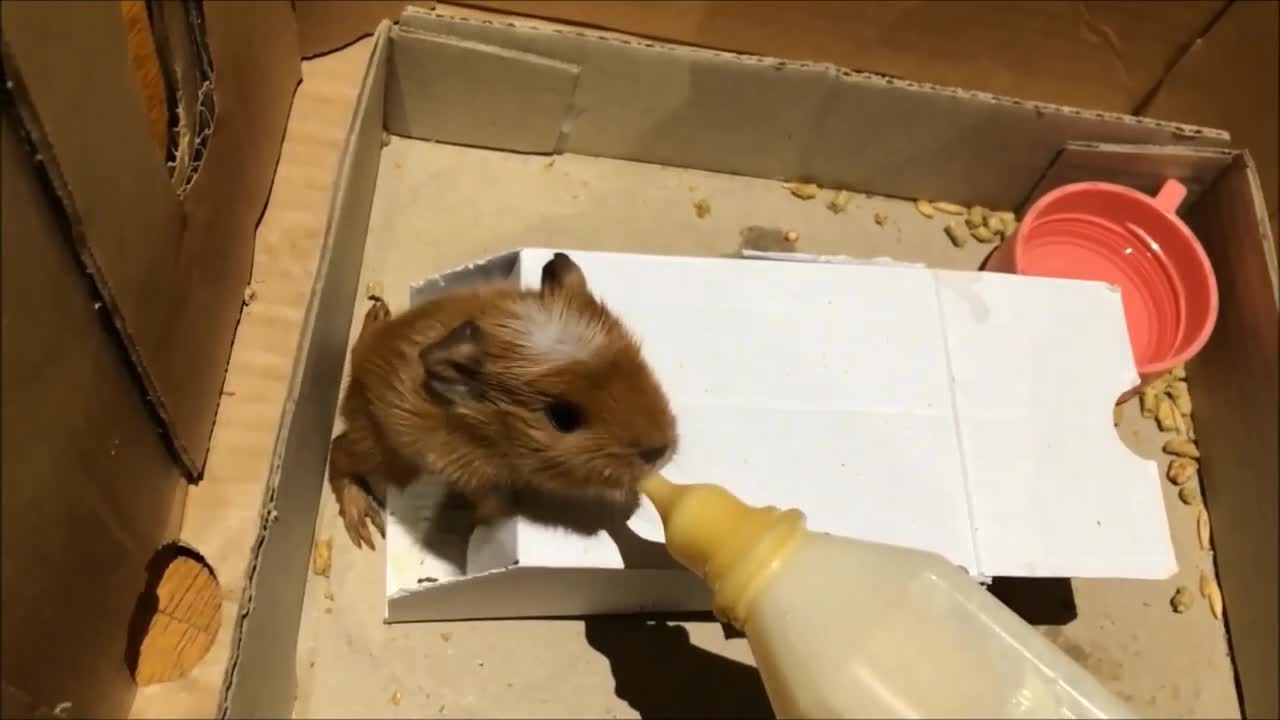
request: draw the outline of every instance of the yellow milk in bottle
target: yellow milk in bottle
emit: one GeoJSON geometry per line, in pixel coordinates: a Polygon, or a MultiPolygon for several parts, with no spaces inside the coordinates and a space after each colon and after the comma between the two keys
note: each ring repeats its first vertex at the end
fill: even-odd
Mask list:
{"type": "Polygon", "coordinates": [[[661,515],[671,556],[704,579],[712,591],[716,614],[745,632],[773,708],[779,718],[919,718],[942,717],[1027,718],[1125,718],[1137,716],[1073,660],[961,570],[937,554],[808,531],[800,511],[748,506],[718,485],[676,485],[655,474],[641,486],[661,515]]]}

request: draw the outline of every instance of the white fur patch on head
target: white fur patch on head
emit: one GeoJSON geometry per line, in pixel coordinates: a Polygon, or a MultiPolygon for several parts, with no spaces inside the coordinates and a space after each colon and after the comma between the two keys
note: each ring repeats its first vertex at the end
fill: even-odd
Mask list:
{"type": "Polygon", "coordinates": [[[560,302],[548,302],[536,297],[527,297],[517,303],[513,309],[515,322],[523,349],[531,356],[549,364],[557,364],[588,359],[596,354],[605,344],[607,328],[599,315],[584,313],[570,303],[560,302]]]}

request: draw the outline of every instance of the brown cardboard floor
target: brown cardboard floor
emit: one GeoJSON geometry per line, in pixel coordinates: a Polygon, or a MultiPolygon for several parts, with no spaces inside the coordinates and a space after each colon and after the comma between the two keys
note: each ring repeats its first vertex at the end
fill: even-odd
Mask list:
{"type": "MultiPolygon", "coordinates": [[[[355,552],[341,531],[332,500],[326,492],[316,535],[334,538],[331,576],[309,578],[298,650],[297,717],[513,717],[758,716],[769,712],[744,639],[728,637],[716,622],[641,618],[383,625],[383,552],[355,552]]],[[[708,254],[731,252],[746,224],[783,225],[798,230],[803,251],[888,256],[956,268],[977,267],[986,248],[972,245],[959,252],[947,243],[938,220],[927,221],[906,204],[857,196],[845,214],[833,215],[823,207],[827,196],[805,203],[770,182],[578,157],[562,157],[548,168],[545,160],[395,139],[384,151],[364,279],[382,281],[394,306],[405,306],[408,281],[501,249],[529,245],[708,254]],[[691,204],[697,198],[708,199],[712,213],[699,221],[691,204]],[[890,215],[882,228],[871,219],[876,209],[890,215]],[[394,206],[405,210],[390,220],[394,206]]],[[[1195,588],[1202,567],[1211,570],[1211,558],[1196,545],[1192,508],[1182,506],[1166,483],[1166,497],[1181,573],[1165,582],[1085,581],[1002,584],[996,591],[1144,715],[1156,717],[1239,717],[1224,631],[1199,599],[1190,612],[1175,616],[1167,602],[1177,584],[1195,588]]],[[[319,201],[284,203],[285,180],[303,183],[307,198],[322,198],[316,179],[291,169],[333,166],[370,45],[365,40],[333,55],[307,62],[285,142],[275,194],[262,224],[274,228],[267,241],[261,231],[254,274],[259,294],[290,305],[266,319],[275,324],[300,322],[310,280],[297,263],[312,269],[327,206],[319,201]]],[[[1146,457],[1158,457],[1160,435],[1131,405],[1125,408],[1124,440],[1146,457]]],[[[255,319],[246,317],[238,343],[247,339],[255,319]]],[[[244,399],[226,398],[224,415],[244,399]]]]}

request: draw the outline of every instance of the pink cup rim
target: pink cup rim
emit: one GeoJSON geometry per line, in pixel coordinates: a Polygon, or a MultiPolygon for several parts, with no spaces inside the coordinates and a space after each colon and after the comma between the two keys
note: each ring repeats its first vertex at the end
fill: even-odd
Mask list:
{"type": "MultiPolygon", "coordinates": [[[[1137,368],[1141,376],[1146,377],[1164,372],[1187,361],[1201,351],[1215,328],[1219,310],[1219,291],[1212,265],[1197,236],[1175,212],[1185,195],[1185,187],[1176,180],[1168,179],[1155,197],[1125,186],[1101,181],[1086,181],[1067,184],[1050,191],[1038,199],[1028,208],[1019,226],[1019,235],[1033,228],[1045,207],[1061,196],[1088,190],[1097,190],[1123,195],[1148,203],[1166,215],[1180,232],[1181,240],[1187,241],[1207,281],[1209,311],[1207,321],[1193,339],[1185,344],[1183,349],[1160,362],[1148,363],[1137,368]]],[[[1016,248],[1012,258],[1015,273],[1022,274],[1021,262],[1016,248]]]]}

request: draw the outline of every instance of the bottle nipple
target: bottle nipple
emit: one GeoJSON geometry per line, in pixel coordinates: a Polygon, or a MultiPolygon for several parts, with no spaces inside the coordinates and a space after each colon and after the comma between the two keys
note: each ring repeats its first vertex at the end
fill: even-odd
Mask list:
{"type": "Polygon", "coordinates": [[[781,510],[773,506],[755,507],[748,505],[722,487],[708,484],[677,485],[656,473],[643,480],[639,488],[655,506],[663,522],[667,548],[673,558],[703,579],[712,590],[715,613],[722,619],[740,626],[759,582],[781,561],[804,529],[804,515],[797,510],[781,510]]]}

